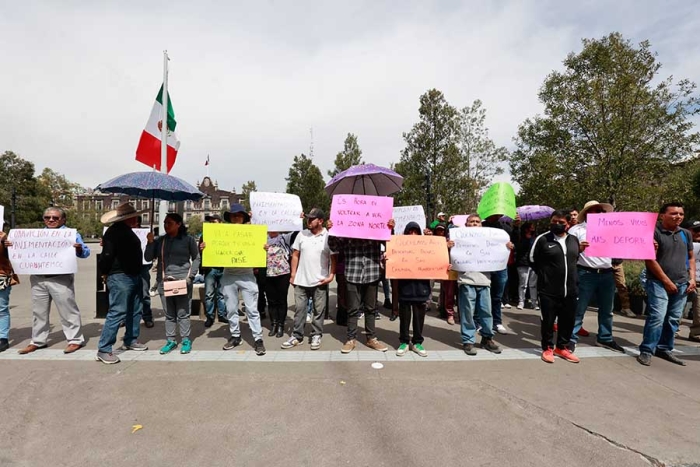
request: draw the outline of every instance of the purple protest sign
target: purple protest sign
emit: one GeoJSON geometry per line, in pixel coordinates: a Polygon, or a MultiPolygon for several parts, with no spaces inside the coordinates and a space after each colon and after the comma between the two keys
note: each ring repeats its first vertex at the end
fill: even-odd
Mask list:
{"type": "Polygon", "coordinates": [[[378,240],[391,240],[391,230],[387,224],[392,217],[393,205],[393,198],[380,196],[350,195],[333,195],[330,218],[334,226],[328,231],[330,235],[341,237],[378,240]]]}
{"type": "Polygon", "coordinates": [[[653,243],[654,229],[659,214],[642,212],[615,212],[609,213],[595,214],[591,213],[587,215],[586,239],[590,245],[585,251],[586,256],[644,260],[647,259],[655,259],[656,255],[653,243]]]}

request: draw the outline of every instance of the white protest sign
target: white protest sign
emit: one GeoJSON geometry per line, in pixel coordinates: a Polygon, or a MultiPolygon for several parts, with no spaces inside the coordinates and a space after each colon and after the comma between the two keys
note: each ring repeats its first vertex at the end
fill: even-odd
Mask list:
{"type": "MultiPolygon", "coordinates": [[[[132,228],[133,232],[138,236],[141,242],[142,256],[142,265],[152,264],[146,261],[144,256],[147,243],[147,236],[151,229],[145,228],[132,228]]],[[[106,225],[103,229],[103,237],[108,228],[106,225]]]]}
{"type": "Polygon", "coordinates": [[[75,229],[14,229],[9,232],[8,239],[12,242],[12,246],[8,249],[9,256],[15,272],[19,274],[34,274],[47,275],[72,274],[77,272],[77,260],[75,247],[77,233],[75,229]]]}
{"type": "Polygon", "coordinates": [[[300,199],[297,195],[282,193],[258,192],[250,192],[250,202],[252,214],[251,223],[257,225],[266,225],[269,232],[303,231],[303,220],[300,216],[303,211],[302,205],[300,199]]]}
{"type": "Polygon", "coordinates": [[[0,230],[2,230],[4,226],[4,206],[0,205],[0,230]]]}
{"type": "Polygon", "coordinates": [[[693,243],[693,247],[695,256],[696,268],[696,281],[700,281],[700,243],[693,243]]]}
{"type": "Polygon", "coordinates": [[[405,228],[410,222],[417,222],[421,229],[424,229],[426,225],[426,218],[423,206],[418,205],[416,206],[404,206],[394,207],[393,210],[392,216],[395,222],[394,232],[396,235],[400,235],[404,234],[405,228]]]}
{"type": "Polygon", "coordinates": [[[510,240],[509,235],[502,229],[483,227],[450,228],[450,240],[454,241],[455,245],[450,251],[452,269],[461,272],[471,271],[488,272],[506,269],[510,253],[506,245],[510,240]]]}

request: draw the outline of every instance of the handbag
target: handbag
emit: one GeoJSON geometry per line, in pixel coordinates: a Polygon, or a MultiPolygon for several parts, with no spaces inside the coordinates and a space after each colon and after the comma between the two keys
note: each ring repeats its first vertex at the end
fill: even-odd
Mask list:
{"type": "MultiPolygon", "coordinates": [[[[188,291],[187,283],[186,279],[176,280],[166,280],[164,274],[166,267],[164,255],[164,249],[165,239],[163,239],[162,244],[161,256],[162,266],[161,271],[162,275],[163,289],[165,297],[170,297],[174,296],[187,295],[188,291]]],[[[187,277],[189,277],[191,270],[191,262],[190,264],[190,268],[188,271],[187,277]]]]}

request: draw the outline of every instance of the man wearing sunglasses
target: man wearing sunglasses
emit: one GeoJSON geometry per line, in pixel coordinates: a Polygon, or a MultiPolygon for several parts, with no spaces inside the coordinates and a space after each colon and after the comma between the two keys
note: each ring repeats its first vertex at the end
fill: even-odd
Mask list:
{"type": "MultiPolygon", "coordinates": [[[[84,345],[84,338],[81,331],[81,315],[75,300],[74,281],[74,274],[61,274],[57,275],[30,275],[33,318],[32,333],[32,339],[29,345],[18,352],[20,354],[28,354],[40,349],[45,348],[50,329],[49,316],[52,301],[55,302],[61,321],[64,334],[68,343],[64,351],[65,354],[73,353],[84,345]]],[[[55,207],[50,207],[45,210],[43,217],[45,227],[49,229],[65,229],[66,215],[62,209],[55,207]]],[[[76,233],[75,251],[78,258],[87,258],[90,254],[90,249],[83,241],[80,234],[76,233]]]]}

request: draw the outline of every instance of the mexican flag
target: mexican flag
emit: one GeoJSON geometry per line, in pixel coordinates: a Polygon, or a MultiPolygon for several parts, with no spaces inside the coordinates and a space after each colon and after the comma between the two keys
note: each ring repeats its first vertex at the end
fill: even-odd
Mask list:
{"type": "MultiPolygon", "coordinates": [[[[154,167],[160,171],[161,169],[161,136],[163,113],[162,97],[163,95],[163,87],[161,86],[145,129],[142,133],[136,152],[136,160],[152,168],[154,167]]],[[[168,93],[167,130],[167,173],[170,172],[175,162],[180,143],[175,132],[176,124],[172,103],[168,93]]]]}

